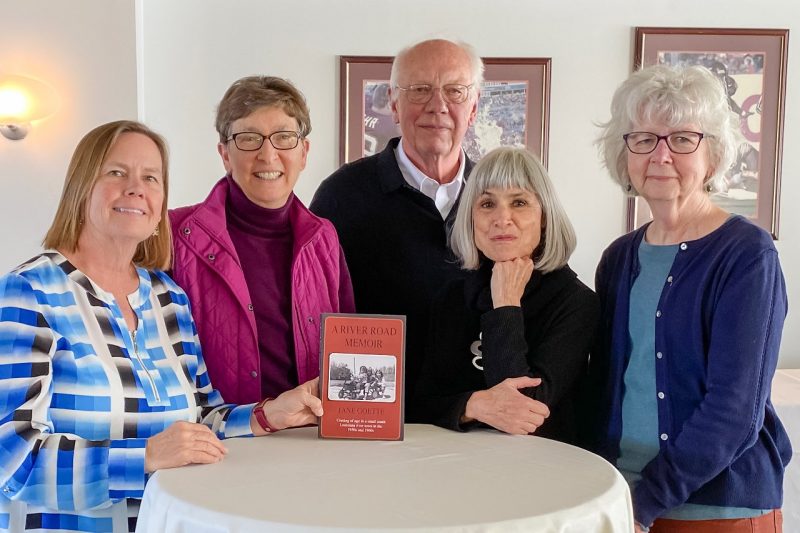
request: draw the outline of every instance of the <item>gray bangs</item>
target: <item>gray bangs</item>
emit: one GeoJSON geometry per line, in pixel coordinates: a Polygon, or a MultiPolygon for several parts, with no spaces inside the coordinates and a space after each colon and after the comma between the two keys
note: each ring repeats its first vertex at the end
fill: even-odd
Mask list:
{"type": "Polygon", "coordinates": [[[508,189],[517,188],[532,192],[538,196],[538,192],[534,188],[529,166],[519,152],[511,151],[502,151],[497,154],[493,165],[483,168],[483,172],[478,173],[472,178],[476,180],[475,190],[482,194],[486,190],[494,188],[499,189],[508,189]]]}

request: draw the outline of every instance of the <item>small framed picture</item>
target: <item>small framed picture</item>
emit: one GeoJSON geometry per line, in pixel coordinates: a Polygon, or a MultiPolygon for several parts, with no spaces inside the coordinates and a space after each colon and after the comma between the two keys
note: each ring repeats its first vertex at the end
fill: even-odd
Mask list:
{"type": "MultiPolygon", "coordinates": [[[[636,27],[634,69],[655,64],[705,66],[721,79],[726,89],[731,110],[739,116],[743,139],[732,167],[712,182],[710,194],[713,202],[730,212],[745,216],[770,233],[774,239],[778,238],[780,189],[788,35],[787,29],[725,29],[636,27]]],[[[629,198],[627,219],[629,231],[652,219],[645,202],[637,198],[629,198]]]]}
{"type": "MultiPolygon", "coordinates": [[[[547,166],[549,115],[550,78],[551,59],[547,58],[484,58],[485,73],[478,106],[477,118],[466,134],[463,146],[469,158],[476,161],[493,148],[508,145],[529,147],[547,166]]],[[[389,97],[389,77],[393,58],[385,56],[341,56],[340,64],[340,165],[381,151],[392,137],[400,136],[400,132],[392,114],[389,97]]]]}

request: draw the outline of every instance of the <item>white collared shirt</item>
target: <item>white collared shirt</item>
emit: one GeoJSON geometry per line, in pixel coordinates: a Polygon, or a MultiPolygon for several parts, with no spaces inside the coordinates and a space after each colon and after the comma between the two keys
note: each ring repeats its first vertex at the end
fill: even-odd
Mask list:
{"type": "Polygon", "coordinates": [[[459,157],[459,168],[454,179],[450,182],[443,185],[423,173],[409,158],[404,149],[402,137],[394,152],[401,172],[404,178],[409,185],[433,200],[443,219],[447,217],[457,199],[461,187],[464,181],[465,161],[465,156],[462,148],[459,157]]]}

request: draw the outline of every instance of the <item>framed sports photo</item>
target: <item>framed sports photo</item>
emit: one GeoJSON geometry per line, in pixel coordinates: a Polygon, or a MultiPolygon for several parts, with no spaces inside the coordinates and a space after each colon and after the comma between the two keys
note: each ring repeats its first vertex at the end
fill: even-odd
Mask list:
{"type": "MultiPolygon", "coordinates": [[[[648,27],[636,27],[635,34],[634,69],[655,64],[678,65],[701,65],[710,69],[722,82],[726,88],[731,111],[738,115],[743,139],[739,146],[736,159],[731,167],[711,183],[710,199],[729,212],[745,216],[777,238],[779,225],[779,206],[788,38],[789,29],[660,28],[648,27]]],[[[646,203],[638,198],[630,198],[628,202],[627,225],[629,231],[649,221],[651,215],[646,203]]]]}
{"type": "MultiPolygon", "coordinates": [[[[481,89],[477,118],[466,134],[463,145],[469,158],[478,161],[487,151],[499,146],[526,146],[540,158],[547,167],[551,58],[484,58],[485,69],[484,82],[481,89]]],[[[401,135],[392,115],[389,97],[389,84],[392,56],[341,56],[340,61],[340,165],[380,152],[391,138],[401,135]]]]}

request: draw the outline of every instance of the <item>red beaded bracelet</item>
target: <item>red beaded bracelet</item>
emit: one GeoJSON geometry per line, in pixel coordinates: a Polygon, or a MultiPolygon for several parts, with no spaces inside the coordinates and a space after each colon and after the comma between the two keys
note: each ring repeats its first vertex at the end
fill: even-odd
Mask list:
{"type": "Polygon", "coordinates": [[[275,399],[271,397],[267,397],[258,403],[254,408],[254,414],[257,422],[261,428],[265,431],[269,433],[273,433],[279,431],[279,430],[270,424],[268,420],[264,411],[264,405],[269,401],[275,399]]]}

